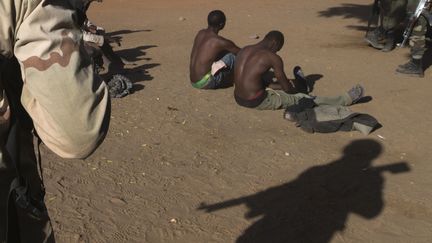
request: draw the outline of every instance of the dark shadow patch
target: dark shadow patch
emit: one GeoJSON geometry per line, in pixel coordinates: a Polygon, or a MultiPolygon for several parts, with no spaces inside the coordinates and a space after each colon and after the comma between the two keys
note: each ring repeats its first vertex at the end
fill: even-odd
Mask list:
{"type": "Polygon", "coordinates": [[[317,81],[324,77],[323,76],[322,74],[310,74],[305,77],[306,79],[306,85],[307,83],[309,93],[313,92],[316,81],[317,81]]]}
{"type": "Polygon", "coordinates": [[[151,60],[151,58],[144,58],[144,55],[145,57],[147,53],[144,51],[151,48],[159,47],[156,45],[145,45],[143,46],[139,46],[134,48],[119,50],[115,52],[117,55],[125,59],[129,62],[134,62],[142,60],[151,60]]]}
{"type": "MultiPolygon", "coordinates": [[[[148,70],[158,66],[160,66],[160,64],[158,63],[152,63],[150,64],[146,64],[132,68],[133,69],[127,69],[125,70],[125,74],[129,77],[134,84],[134,86],[135,86],[137,82],[150,81],[154,79],[154,77],[150,74],[148,70]]],[[[139,90],[138,88],[137,92],[139,90]]]]}
{"type": "Polygon", "coordinates": [[[368,25],[369,24],[375,28],[378,23],[378,16],[372,13],[374,4],[361,5],[363,4],[346,4],[348,3],[340,5],[342,6],[327,8],[329,9],[318,12],[319,17],[331,18],[332,17],[341,17],[345,19],[356,19],[365,24],[366,25],[348,25],[347,28],[365,32],[369,30],[368,25]]]}
{"type": "Polygon", "coordinates": [[[373,97],[371,96],[365,96],[361,98],[356,102],[356,104],[360,104],[367,103],[373,100],[373,97]]]}
{"type": "Polygon", "coordinates": [[[341,17],[345,19],[357,19],[363,23],[367,23],[370,17],[371,17],[372,9],[372,5],[370,4],[366,5],[358,4],[342,4],[342,6],[334,7],[332,7],[326,10],[322,11],[318,13],[320,17],[324,17],[328,18],[333,17],[341,17]]]}
{"type": "Polygon", "coordinates": [[[124,35],[129,34],[143,32],[150,32],[153,30],[148,29],[145,29],[141,30],[120,30],[106,33],[106,35],[111,37],[120,35],[124,35]]]}
{"type": "Polygon", "coordinates": [[[207,212],[212,212],[234,206],[245,204],[249,210],[244,217],[248,219],[258,219],[246,229],[236,242],[240,243],[247,242],[265,243],[270,242],[275,243],[298,242],[328,243],[337,232],[341,232],[345,230],[348,217],[352,212],[367,219],[372,219],[380,215],[384,207],[383,193],[385,180],[384,173],[389,172],[393,174],[409,172],[410,168],[406,162],[400,162],[379,166],[372,166],[373,160],[378,158],[382,151],[382,145],[373,139],[364,139],[354,141],[344,148],[342,158],[324,165],[315,166],[303,172],[294,180],[284,184],[264,190],[255,194],[214,204],[203,204],[198,208],[207,212]]]}
{"type": "Polygon", "coordinates": [[[145,86],[141,84],[137,84],[135,83],[132,88],[131,90],[131,94],[133,94],[133,93],[144,89],[145,87],[145,86]]]}

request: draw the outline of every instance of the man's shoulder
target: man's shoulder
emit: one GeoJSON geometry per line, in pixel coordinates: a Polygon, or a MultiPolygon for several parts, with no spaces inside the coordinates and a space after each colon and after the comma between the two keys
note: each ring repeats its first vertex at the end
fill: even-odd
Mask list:
{"type": "Polygon", "coordinates": [[[245,53],[249,53],[249,55],[253,56],[257,56],[261,58],[270,58],[279,57],[278,55],[264,48],[261,48],[256,45],[251,45],[243,48],[242,47],[242,52],[245,53]]]}

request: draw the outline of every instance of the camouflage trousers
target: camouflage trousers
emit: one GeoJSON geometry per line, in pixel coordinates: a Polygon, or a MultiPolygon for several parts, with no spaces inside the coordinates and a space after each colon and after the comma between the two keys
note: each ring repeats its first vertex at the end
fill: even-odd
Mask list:
{"type": "Polygon", "coordinates": [[[409,44],[411,48],[410,53],[412,59],[422,59],[424,54],[426,50],[426,34],[428,27],[428,22],[424,16],[420,16],[420,17],[417,22],[413,29],[409,40],[409,44]]]}
{"type": "MultiPolygon", "coordinates": [[[[49,217],[47,216],[40,219],[35,219],[29,216],[29,214],[17,206],[17,210],[19,229],[19,236],[20,242],[16,243],[48,243],[55,242],[54,235],[49,217]]],[[[38,172],[38,168],[36,162],[36,157],[34,151],[33,134],[29,131],[24,131],[20,133],[20,158],[22,162],[20,171],[27,181],[29,185],[30,195],[34,198],[40,197],[42,191],[41,182],[38,172]]],[[[6,218],[8,212],[7,205],[11,181],[16,177],[16,171],[15,167],[8,158],[8,156],[0,150],[0,243],[6,242],[6,218]]],[[[4,148],[4,144],[2,144],[2,149],[4,148]]]]}
{"type": "MultiPolygon", "coordinates": [[[[407,17],[408,16],[413,13],[419,2],[419,0],[381,0],[381,10],[382,26],[385,31],[395,30],[407,17]]],[[[423,56],[426,50],[426,34],[428,27],[428,23],[427,19],[423,16],[421,16],[413,29],[409,40],[409,44],[411,48],[410,54],[413,59],[422,59],[423,56]]]]}
{"type": "Polygon", "coordinates": [[[385,31],[388,31],[393,30],[398,27],[399,24],[403,21],[406,16],[407,6],[407,0],[381,0],[381,10],[382,26],[385,31]]]}

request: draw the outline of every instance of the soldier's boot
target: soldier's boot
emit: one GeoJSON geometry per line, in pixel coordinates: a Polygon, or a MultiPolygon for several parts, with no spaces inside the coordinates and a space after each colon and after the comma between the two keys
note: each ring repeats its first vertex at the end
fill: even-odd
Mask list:
{"type": "Polygon", "coordinates": [[[365,39],[365,41],[371,45],[373,47],[377,49],[383,49],[384,47],[384,32],[382,28],[379,27],[374,30],[367,33],[365,39]]]}
{"type": "Polygon", "coordinates": [[[386,33],[384,41],[384,45],[382,49],[380,49],[384,52],[388,52],[392,51],[395,47],[396,46],[395,35],[393,30],[391,30],[386,33]]]}
{"type": "Polygon", "coordinates": [[[399,66],[396,70],[397,73],[411,76],[416,77],[424,77],[424,73],[421,59],[411,59],[410,61],[402,65],[399,65],[399,66]]]}

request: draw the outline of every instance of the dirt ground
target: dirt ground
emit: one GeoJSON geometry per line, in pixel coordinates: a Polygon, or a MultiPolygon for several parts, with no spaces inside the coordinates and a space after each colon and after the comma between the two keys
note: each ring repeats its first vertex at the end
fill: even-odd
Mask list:
{"type": "MultiPolygon", "coordinates": [[[[394,74],[395,68],[408,60],[408,48],[385,53],[370,48],[362,41],[372,0],[329,0],[325,1],[279,0],[266,1],[216,0],[203,1],[185,0],[106,0],[101,4],[93,4],[89,13],[90,19],[113,35],[122,37],[122,46],[115,49],[119,54],[138,65],[128,65],[130,76],[135,83],[135,92],[126,98],[113,100],[110,134],[96,153],[86,160],[63,160],[44,148],[44,171],[48,192],[46,199],[58,242],[270,242],[362,242],[421,243],[432,242],[432,153],[430,148],[432,120],[430,96],[432,89],[432,67],[427,70],[423,79],[409,78],[394,74]],[[205,27],[208,11],[221,8],[227,15],[227,26],[220,34],[233,40],[240,46],[256,43],[253,34],[262,37],[270,30],[277,29],[285,34],[285,46],[281,51],[288,77],[294,65],[301,65],[310,78],[316,81],[314,94],[325,95],[339,94],[357,83],[363,84],[372,101],[353,106],[353,110],[374,115],[384,126],[367,137],[356,132],[327,134],[308,134],[282,118],[282,111],[259,111],[243,108],[235,104],[232,88],[213,91],[202,91],[191,88],[188,77],[189,56],[195,32],[205,27]]],[[[426,66],[432,64],[429,51],[426,66]]]]}

